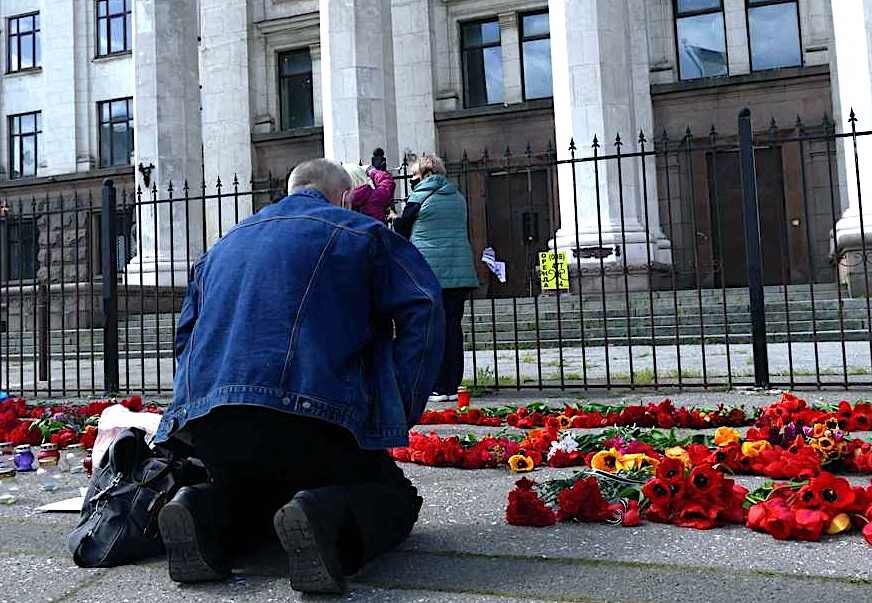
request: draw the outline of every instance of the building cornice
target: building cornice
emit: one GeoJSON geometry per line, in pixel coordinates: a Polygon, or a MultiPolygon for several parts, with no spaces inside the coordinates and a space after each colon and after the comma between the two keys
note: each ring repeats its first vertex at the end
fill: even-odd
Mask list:
{"type": "Polygon", "coordinates": [[[286,17],[280,17],[254,22],[253,24],[260,33],[267,36],[278,33],[299,32],[313,29],[318,30],[320,26],[320,14],[316,11],[314,12],[286,17]]]}

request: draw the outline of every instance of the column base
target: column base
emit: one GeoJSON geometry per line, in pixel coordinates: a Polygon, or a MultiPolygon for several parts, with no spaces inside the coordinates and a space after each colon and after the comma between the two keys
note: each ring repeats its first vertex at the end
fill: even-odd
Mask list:
{"type": "Polygon", "coordinates": [[[138,258],[133,258],[126,268],[126,281],[129,286],[151,286],[185,288],[188,282],[189,274],[188,264],[184,261],[155,260],[154,258],[143,258],[141,264],[138,258]]]}
{"type": "Polygon", "coordinates": [[[872,253],[872,214],[863,214],[862,225],[859,213],[846,213],[838,222],[836,228],[836,248],[833,255],[838,263],[839,284],[846,287],[850,297],[868,297],[872,291],[872,267],[868,262],[868,258],[872,253]],[[864,245],[866,258],[864,262],[864,245]]]}

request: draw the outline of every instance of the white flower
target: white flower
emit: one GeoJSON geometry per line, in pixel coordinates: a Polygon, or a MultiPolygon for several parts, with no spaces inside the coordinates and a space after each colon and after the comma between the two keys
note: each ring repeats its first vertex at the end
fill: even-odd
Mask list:
{"type": "Polygon", "coordinates": [[[571,453],[578,450],[578,443],[574,438],[571,433],[565,433],[557,440],[553,441],[547,456],[549,460],[559,451],[567,453],[571,453]]]}

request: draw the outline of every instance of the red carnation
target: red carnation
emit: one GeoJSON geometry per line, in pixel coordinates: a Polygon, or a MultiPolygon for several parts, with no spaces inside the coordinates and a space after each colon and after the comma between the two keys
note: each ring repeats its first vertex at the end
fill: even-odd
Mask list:
{"type": "Polygon", "coordinates": [[[506,511],[506,519],[509,524],[519,526],[527,526],[542,527],[556,524],[556,517],[554,513],[538,496],[530,485],[520,483],[508,494],[508,503],[506,511]]]}
{"type": "Polygon", "coordinates": [[[621,525],[624,527],[634,527],[640,525],[641,521],[641,515],[638,500],[630,500],[627,505],[627,507],[621,515],[621,525]]]}
{"type": "Polygon", "coordinates": [[[53,433],[50,437],[50,442],[57,445],[61,449],[65,448],[68,446],[77,442],[79,438],[79,434],[75,431],[69,428],[65,428],[53,433]]]}
{"type": "Polygon", "coordinates": [[[563,489],[558,496],[559,510],[558,518],[562,521],[571,520],[576,520],[584,522],[592,522],[603,521],[609,518],[612,514],[608,503],[602,495],[596,478],[590,477],[578,480],[571,488],[563,489]]]}

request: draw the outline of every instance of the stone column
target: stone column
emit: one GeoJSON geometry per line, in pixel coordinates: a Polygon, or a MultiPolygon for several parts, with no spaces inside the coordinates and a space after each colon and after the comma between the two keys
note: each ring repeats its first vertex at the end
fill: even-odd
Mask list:
{"type": "Polygon", "coordinates": [[[336,160],[352,162],[369,159],[373,148],[380,147],[389,152],[398,148],[391,12],[391,3],[386,0],[375,2],[371,0],[319,0],[322,53],[322,90],[325,156],[336,160]]]}
{"type": "Polygon", "coordinates": [[[520,48],[518,16],[516,12],[500,13],[499,18],[503,72],[504,102],[509,105],[523,102],[523,88],[521,78],[521,52],[520,48]]]}
{"type": "MultiPolygon", "coordinates": [[[[833,84],[834,119],[837,132],[850,133],[852,128],[851,111],[856,114],[858,131],[872,129],[872,23],[872,0],[841,0],[832,4],[834,40],[831,69],[833,84]]],[[[857,141],[859,166],[854,157],[854,141],[847,137],[837,144],[841,203],[844,212],[836,227],[836,256],[840,263],[840,277],[842,284],[847,284],[852,297],[867,294],[866,275],[864,271],[863,252],[872,253],[872,137],[860,136],[857,141]]]]}
{"type": "Polygon", "coordinates": [[[321,45],[318,43],[309,46],[312,69],[313,109],[313,121],[315,126],[320,127],[323,125],[321,68],[321,45]]]}
{"type": "MultiPolygon", "coordinates": [[[[616,3],[609,0],[550,0],[550,11],[557,159],[570,159],[570,141],[575,139],[577,158],[592,156],[592,140],[597,136],[600,156],[616,153],[615,138],[620,135],[624,153],[636,151],[640,130],[648,136],[648,150],[652,149],[653,114],[650,93],[646,24],[643,0],[616,3]]],[[[649,287],[648,257],[655,266],[665,267],[671,264],[670,244],[660,230],[655,161],[646,162],[647,188],[643,189],[641,162],[637,159],[623,159],[619,170],[617,160],[597,161],[599,182],[592,163],[576,164],[574,187],[572,166],[564,164],[559,169],[561,227],[556,236],[557,247],[573,251],[569,264],[574,271],[579,255],[583,275],[596,276],[583,283],[586,291],[600,286],[599,272],[601,255],[610,274],[605,286],[623,288],[623,267],[625,262],[631,273],[631,288],[649,287]],[[646,190],[648,199],[647,232],[644,201],[646,190]]]]}
{"type": "MultiPolygon", "coordinates": [[[[135,91],[134,101],[135,165],[154,165],[148,186],[137,170],[137,184],[147,192],[152,184],[158,187],[160,198],[167,198],[167,189],[172,182],[176,197],[181,197],[186,179],[194,195],[202,183],[200,107],[197,47],[195,43],[198,35],[197,0],[137,0],[133,12],[134,33],[133,40],[135,91]]],[[[134,284],[185,286],[187,279],[187,258],[195,259],[202,251],[202,205],[177,203],[145,204],[137,210],[137,235],[141,241],[142,257],[133,258],[128,267],[128,282],[134,284]],[[185,219],[188,223],[189,241],[186,236],[185,219]]],[[[151,196],[144,191],[142,199],[147,202],[151,196]]]]}
{"type": "Polygon", "coordinates": [[[407,153],[438,152],[436,141],[436,130],[434,116],[434,90],[432,14],[430,0],[392,0],[392,17],[394,44],[397,134],[399,146],[396,156],[388,158],[391,164],[398,164],[407,153]]]}
{"type": "Polygon", "coordinates": [[[52,3],[51,8],[41,13],[41,32],[42,56],[51,58],[42,61],[43,77],[50,87],[45,90],[67,90],[67,94],[47,94],[42,103],[42,131],[38,156],[39,165],[36,172],[41,176],[68,174],[76,171],[76,95],[77,57],[74,51],[76,41],[74,0],[61,0],[52,3]],[[51,35],[44,34],[53,31],[51,35]]]}
{"type": "MultiPolygon", "coordinates": [[[[234,176],[238,177],[240,191],[249,191],[252,174],[252,106],[250,88],[248,1],[244,0],[200,0],[201,14],[200,76],[201,80],[204,173],[208,192],[212,195],[219,177],[223,186],[222,193],[232,193],[234,176]]],[[[236,200],[231,194],[221,200],[220,225],[217,200],[207,203],[207,240],[210,245],[222,234],[234,225],[237,213],[236,200]]],[[[250,215],[253,209],[251,196],[243,195],[238,198],[238,213],[240,221],[250,215]]]]}

